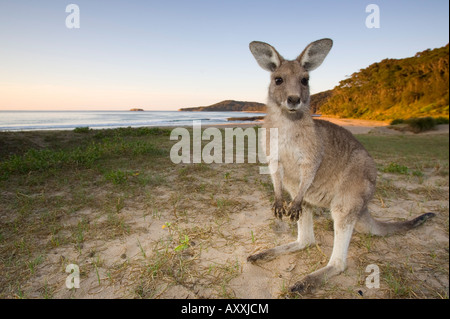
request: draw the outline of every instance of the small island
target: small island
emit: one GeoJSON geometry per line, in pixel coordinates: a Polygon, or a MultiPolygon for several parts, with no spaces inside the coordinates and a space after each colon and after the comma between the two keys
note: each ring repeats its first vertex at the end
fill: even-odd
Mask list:
{"type": "Polygon", "coordinates": [[[144,109],[138,108],[134,108],[130,109],[130,111],[144,111],[144,109]]]}
{"type": "Polygon", "coordinates": [[[261,103],[255,102],[249,102],[230,100],[226,100],[212,105],[196,107],[182,108],[177,111],[199,111],[206,112],[204,111],[214,112],[218,112],[216,111],[223,112],[221,111],[230,112],[260,112],[265,113],[266,109],[266,105],[261,103]]]}

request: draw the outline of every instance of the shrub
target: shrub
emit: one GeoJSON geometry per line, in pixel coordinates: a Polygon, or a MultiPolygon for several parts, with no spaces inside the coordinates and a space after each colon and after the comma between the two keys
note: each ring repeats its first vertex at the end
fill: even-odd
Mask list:
{"type": "Polygon", "coordinates": [[[76,127],[73,131],[76,133],[89,133],[90,129],[89,127],[76,127]]]}
{"type": "Polygon", "coordinates": [[[390,125],[394,125],[401,124],[405,123],[405,120],[403,119],[395,119],[391,121],[390,124],[390,125]]]}
{"type": "Polygon", "coordinates": [[[448,124],[450,119],[443,117],[434,118],[430,117],[423,117],[421,118],[411,118],[406,120],[402,119],[396,119],[392,121],[391,121],[390,125],[407,124],[408,128],[407,129],[415,133],[418,133],[435,129],[436,125],[441,124],[448,124]]]}
{"type": "Polygon", "coordinates": [[[436,125],[445,124],[449,124],[449,118],[441,117],[439,117],[435,119],[436,123],[436,125]]]}
{"type": "Polygon", "coordinates": [[[436,125],[436,120],[431,117],[425,117],[423,118],[412,118],[406,121],[406,122],[413,132],[416,133],[422,132],[434,129],[436,125]]]}

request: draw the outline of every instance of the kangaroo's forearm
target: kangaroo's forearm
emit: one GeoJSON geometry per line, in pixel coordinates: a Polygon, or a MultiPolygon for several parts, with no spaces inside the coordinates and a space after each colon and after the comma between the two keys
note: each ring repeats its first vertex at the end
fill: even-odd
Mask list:
{"type": "Polygon", "coordinates": [[[297,195],[292,200],[293,203],[297,204],[301,204],[306,193],[312,184],[314,180],[317,170],[317,166],[319,166],[315,163],[311,163],[313,164],[305,164],[301,165],[300,170],[300,182],[299,182],[297,195]]]}

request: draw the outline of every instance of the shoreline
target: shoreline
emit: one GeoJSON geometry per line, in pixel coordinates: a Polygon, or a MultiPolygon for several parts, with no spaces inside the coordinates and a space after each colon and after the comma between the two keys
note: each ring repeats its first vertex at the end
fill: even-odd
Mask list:
{"type": "MultiPolygon", "coordinates": [[[[384,135],[401,134],[416,134],[418,133],[406,132],[402,132],[390,128],[389,121],[377,121],[373,120],[351,119],[324,117],[316,117],[315,120],[324,120],[340,126],[348,130],[353,134],[367,134],[372,133],[384,135]]],[[[241,122],[237,121],[231,121],[223,123],[209,124],[201,124],[202,128],[216,127],[221,128],[232,128],[236,127],[245,128],[263,125],[264,120],[260,120],[251,122],[245,121],[241,122]]],[[[68,132],[72,131],[76,128],[59,129],[44,129],[22,130],[0,130],[0,133],[36,133],[45,132],[47,133],[68,132]]],[[[434,130],[423,132],[417,134],[449,134],[449,124],[441,124],[434,130]]],[[[173,129],[179,127],[192,127],[192,125],[145,125],[141,126],[130,126],[133,128],[140,128],[144,127],[149,128],[173,129]]],[[[99,131],[104,130],[131,127],[129,126],[118,126],[120,127],[102,128],[93,128],[89,127],[89,129],[99,131]]]]}

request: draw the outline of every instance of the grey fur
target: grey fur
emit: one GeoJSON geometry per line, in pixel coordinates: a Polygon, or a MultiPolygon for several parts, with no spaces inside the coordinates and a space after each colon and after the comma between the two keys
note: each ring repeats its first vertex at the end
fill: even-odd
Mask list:
{"type": "MultiPolygon", "coordinates": [[[[285,60],[271,45],[261,42],[250,42],[250,49],[260,66],[271,72],[271,82],[269,88],[267,107],[267,114],[264,125],[265,129],[278,128],[278,158],[272,158],[267,154],[275,195],[273,210],[276,217],[281,218],[285,214],[298,223],[298,239],[294,242],[270,249],[248,257],[249,262],[272,259],[281,254],[297,251],[315,243],[311,205],[330,209],[334,225],[334,246],[328,265],[308,275],[294,285],[290,290],[300,292],[308,292],[326,279],[345,271],[348,247],[354,227],[359,231],[380,235],[386,235],[416,227],[435,214],[430,213],[422,215],[410,221],[390,223],[375,220],[368,211],[368,205],[375,191],[377,172],[375,164],[372,158],[360,142],[348,130],[323,120],[313,120],[310,114],[309,105],[310,97],[309,86],[302,83],[303,78],[309,79],[309,71],[320,66],[330,50],[333,42],[329,39],[322,39],[309,44],[296,60],[285,60]],[[289,205],[283,202],[282,195],[283,188],[289,193],[292,201],[289,205]]],[[[270,140],[267,135],[267,140],[262,142],[263,147],[269,150],[266,144],[270,140]]]]}

